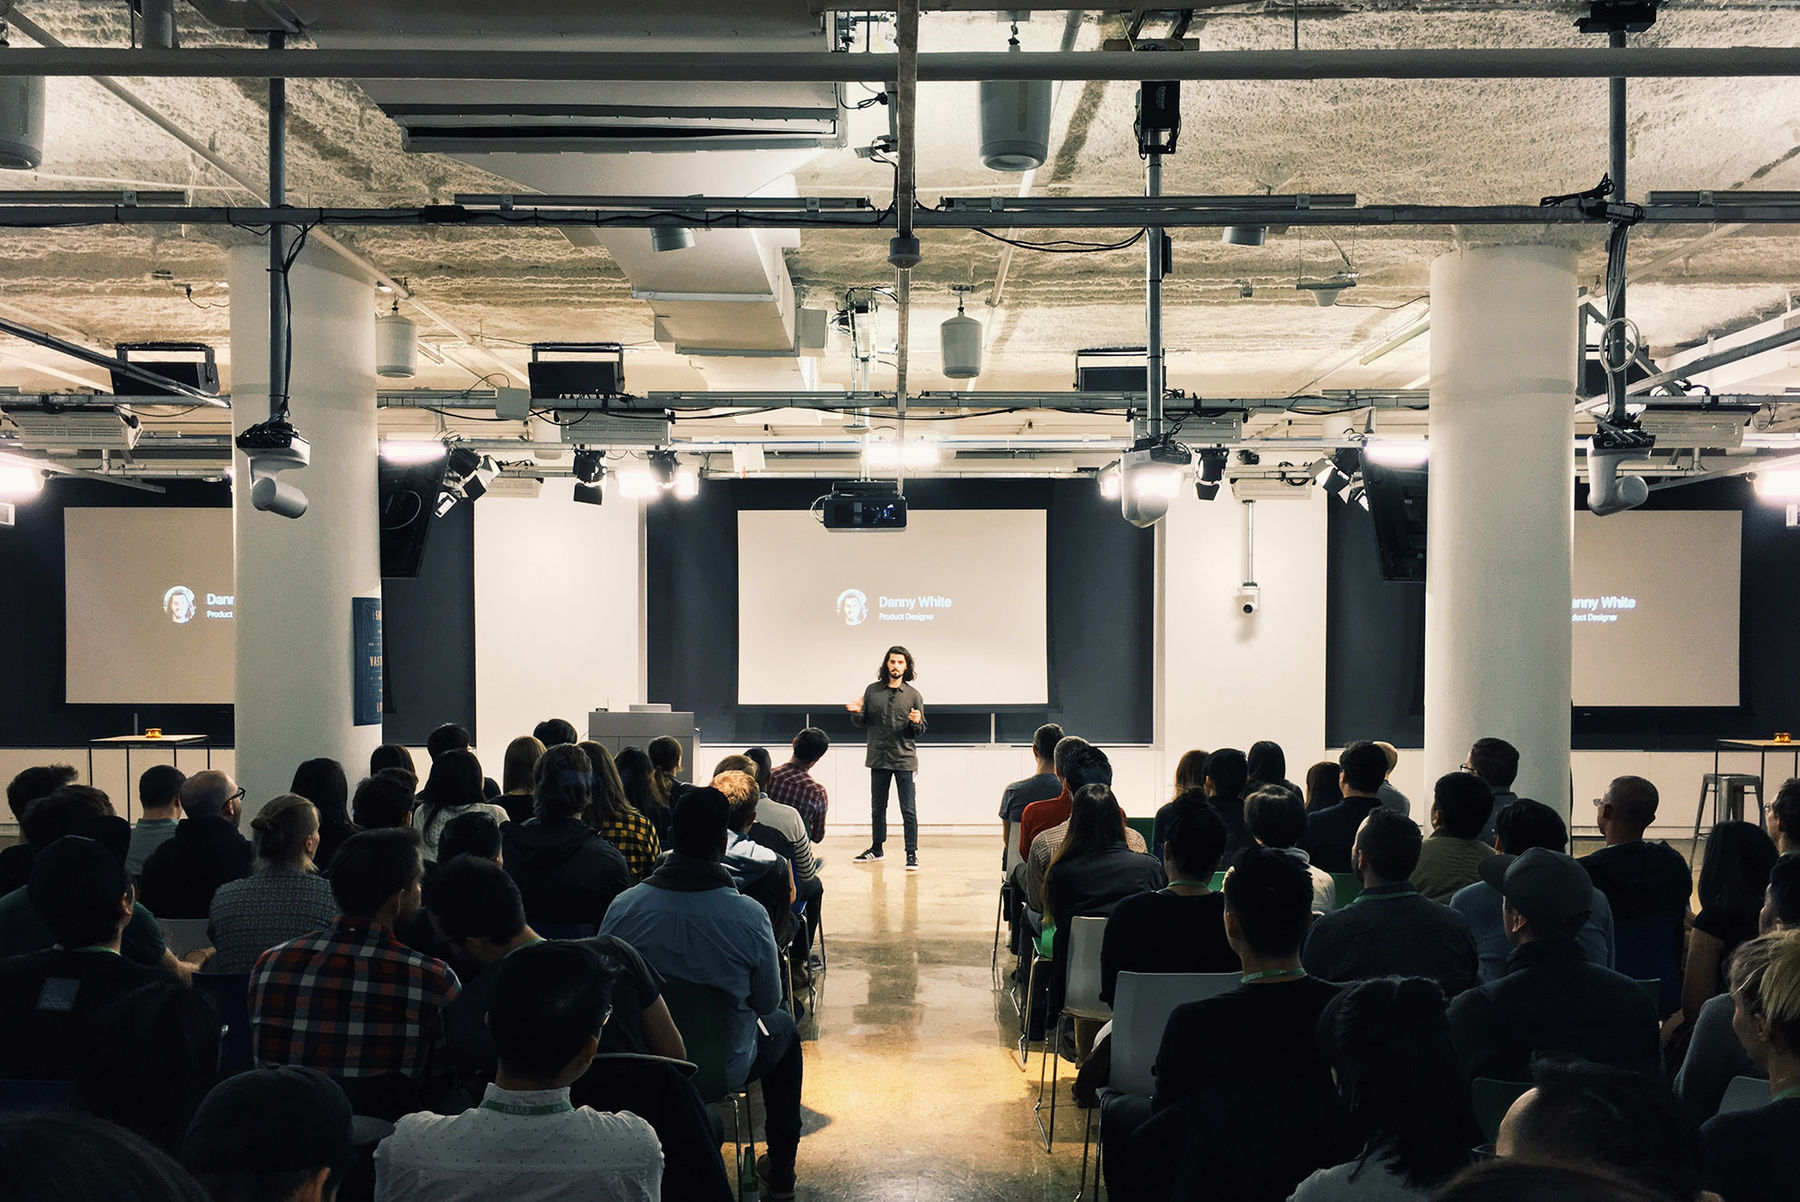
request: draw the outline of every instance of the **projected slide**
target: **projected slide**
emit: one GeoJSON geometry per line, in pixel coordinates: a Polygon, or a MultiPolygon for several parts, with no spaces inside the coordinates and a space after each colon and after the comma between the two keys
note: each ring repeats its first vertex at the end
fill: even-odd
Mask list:
{"type": "Polygon", "coordinates": [[[236,607],[232,515],[230,508],[180,509],[73,508],[65,511],[67,698],[70,703],[231,703],[234,692],[236,607]]]}
{"type": "Polygon", "coordinates": [[[1045,513],[1037,510],[913,511],[903,532],[828,532],[807,512],[746,510],[739,513],[738,701],[743,705],[842,706],[875,679],[887,646],[904,645],[913,652],[926,705],[1039,705],[1047,703],[1045,513]]]}
{"type": "Polygon", "coordinates": [[[1576,706],[1736,706],[1739,702],[1739,658],[1741,514],[1734,511],[1631,511],[1602,518],[1586,512],[1575,513],[1572,605],[1573,699],[1576,706]]]}

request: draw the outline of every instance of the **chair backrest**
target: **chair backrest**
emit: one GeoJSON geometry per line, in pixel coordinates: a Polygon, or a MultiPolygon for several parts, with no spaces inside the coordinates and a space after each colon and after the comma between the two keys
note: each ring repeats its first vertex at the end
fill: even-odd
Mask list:
{"type": "Polygon", "coordinates": [[[1722,1114],[1759,1108],[1770,1102],[1770,1089],[1768,1079],[1744,1076],[1736,1076],[1729,1082],[1722,1097],[1718,1112],[1722,1114]]]}
{"type": "Polygon", "coordinates": [[[1471,1103],[1475,1118],[1487,1142],[1492,1143],[1496,1140],[1501,1121],[1515,1100],[1532,1087],[1531,1083],[1487,1078],[1475,1078],[1471,1088],[1471,1103]]]}
{"type": "Polygon", "coordinates": [[[1077,916],[1072,919],[1068,948],[1068,964],[1063,1009],[1073,1017],[1102,1019],[1111,1015],[1111,1009],[1100,999],[1101,979],[1101,950],[1107,918],[1103,916],[1077,916]]]}
{"type": "Polygon", "coordinates": [[[1168,974],[1121,972],[1117,977],[1114,996],[1110,1087],[1127,1093],[1148,1096],[1154,1093],[1153,1066],[1170,1014],[1179,1005],[1226,993],[1240,986],[1240,973],[1168,974]]]}
{"type": "Polygon", "coordinates": [[[159,919],[158,923],[166,946],[178,958],[198,949],[211,946],[208,918],[189,918],[184,919],[159,919]]]}
{"type": "Polygon", "coordinates": [[[1154,817],[1128,817],[1126,820],[1129,827],[1140,835],[1144,840],[1149,854],[1160,856],[1160,849],[1153,843],[1155,821],[1154,817]]]}
{"type": "Polygon", "coordinates": [[[1337,909],[1343,909],[1352,903],[1362,892],[1362,880],[1357,873],[1330,873],[1335,887],[1335,904],[1337,909]]]}
{"type": "Polygon", "coordinates": [[[1024,857],[1020,855],[1017,847],[1019,823],[1012,821],[1007,821],[1006,829],[1005,871],[1010,875],[1012,869],[1022,862],[1024,857]]]}
{"type": "Polygon", "coordinates": [[[683,1039],[689,1059],[697,1067],[692,1079],[703,1100],[710,1104],[728,1096],[726,1028],[732,1001],[723,991],[708,985],[671,979],[664,982],[662,996],[683,1039]]]}
{"type": "Polygon", "coordinates": [[[0,1082],[0,1112],[15,1111],[40,1111],[60,1109],[69,1101],[73,1088],[71,1081],[5,1080],[0,1082]]]}
{"type": "Polygon", "coordinates": [[[253,1068],[253,1048],[248,998],[249,973],[193,973],[192,984],[209,994],[218,1006],[221,1021],[225,1028],[221,1048],[221,1069],[229,1074],[253,1068]]]}
{"type": "Polygon", "coordinates": [[[600,925],[591,923],[541,923],[533,925],[533,929],[543,938],[551,940],[576,940],[590,938],[598,934],[600,925]]]}

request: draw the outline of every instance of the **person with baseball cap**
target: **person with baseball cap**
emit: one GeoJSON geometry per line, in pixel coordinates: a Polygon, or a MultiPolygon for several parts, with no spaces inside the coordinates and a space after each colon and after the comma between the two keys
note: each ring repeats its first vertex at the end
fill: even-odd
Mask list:
{"type": "Polygon", "coordinates": [[[1481,877],[1501,893],[1502,924],[1512,946],[1503,977],[1458,996],[1449,1010],[1453,1038],[1468,1076],[1528,1081],[1531,1057],[1542,1052],[1573,1054],[1593,1061],[1656,1074],[1660,1071],[1657,1015],[1653,1000],[1632,979],[1589,962],[1576,940],[1592,909],[1593,885],[1585,870],[1572,857],[1544,848],[1533,848],[1518,856],[1497,855],[1481,863],[1481,877]]]}
{"type": "Polygon", "coordinates": [[[251,1070],[228,1078],[212,1089],[194,1114],[182,1144],[182,1163],[216,1202],[330,1202],[352,1163],[355,1145],[352,1108],[342,1089],[326,1075],[308,1067],[284,1066],[251,1070]]]}

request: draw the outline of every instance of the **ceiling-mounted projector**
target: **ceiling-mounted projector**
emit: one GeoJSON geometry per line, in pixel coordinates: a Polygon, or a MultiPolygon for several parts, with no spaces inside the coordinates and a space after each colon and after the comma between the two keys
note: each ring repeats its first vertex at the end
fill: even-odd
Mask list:
{"type": "Polygon", "coordinates": [[[834,484],[831,492],[814,503],[814,511],[825,528],[832,531],[903,531],[907,524],[907,501],[893,481],[842,481],[834,484]]]}
{"type": "Polygon", "coordinates": [[[18,428],[20,448],[30,451],[127,451],[135,446],[141,432],[139,418],[117,405],[82,405],[45,401],[39,404],[0,406],[0,410],[18,428]]]}

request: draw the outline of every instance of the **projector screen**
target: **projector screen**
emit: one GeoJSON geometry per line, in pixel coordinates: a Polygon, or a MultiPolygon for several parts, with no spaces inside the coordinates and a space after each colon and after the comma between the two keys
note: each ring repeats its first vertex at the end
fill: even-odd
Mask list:
{"type": "Polygon", "coordinates": [[[1729,510],[1637,511],[1600,517],[1584,511],[1575,513],[1572,599],[1573,701],[1577,707],[1630,706],[1738,706],[1740,698],[1739,671],[1741,513],[1729,510]]]}
{"type": "Polygon", "coordinates": [[[235,586],[232,511],[228,508],[71,508],[65,511],[67,694],[69,703],[231,703],[234,695],[235,649],[235,586]]]}
{"type": "Polygon", "coordinates": [[[739,513],[738,703],[809,708],[844,705],[875,680],[888,646],[905,645],[915,657],[918,687],[929,706],[1040,705],[1047,704],[1046,517],[1043,510],[913,510],[904,532],[827,532],[808,511],[743,509],[739,513]]]}

